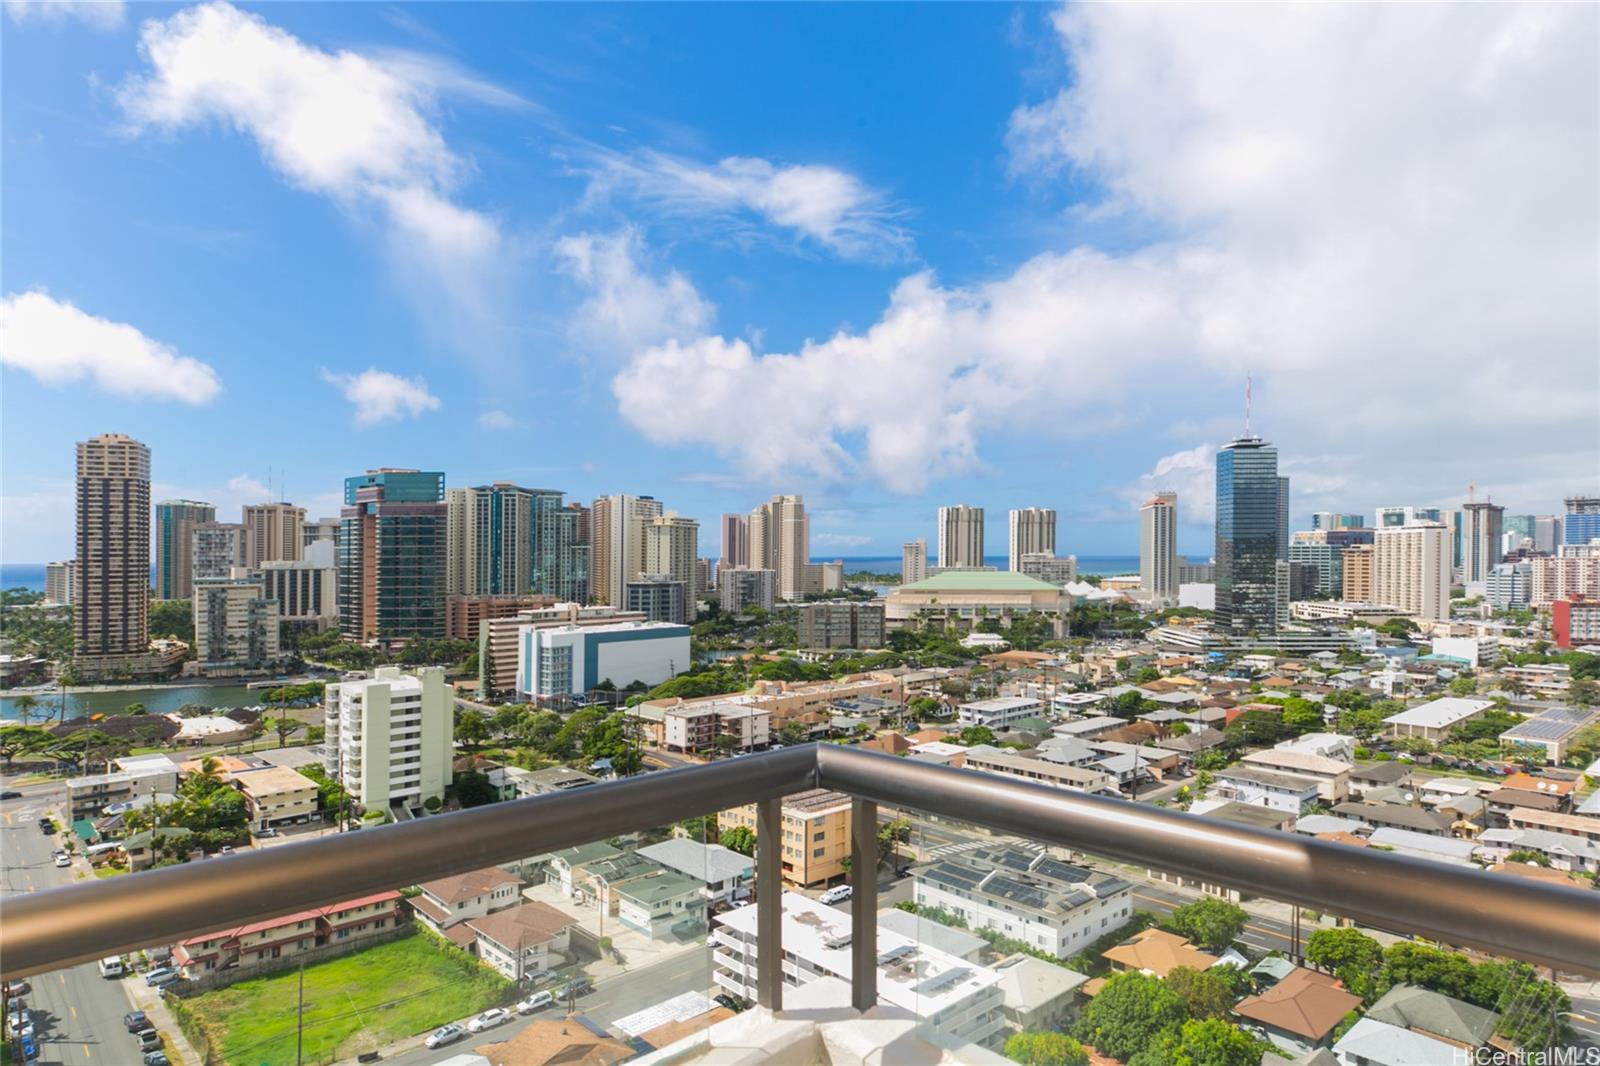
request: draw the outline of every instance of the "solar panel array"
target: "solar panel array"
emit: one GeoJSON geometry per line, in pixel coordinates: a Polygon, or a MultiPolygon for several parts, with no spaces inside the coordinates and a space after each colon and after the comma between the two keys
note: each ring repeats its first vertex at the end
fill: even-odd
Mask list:
{"type": "Polygon", "coordinates": [[[988,893],[1028,908],[1043,909],[1048,905],[1048,897],[1041,889],[1033,885],[997,873],[987,881],[985,889],[988,893]]]}
{"type": "Polygon", "coordinates": [[[943,973],[924,980],[913,987],[912,992],[921,995],[932,995],[958,984],[967,978],[973,972],[967,967],[956,967],[943,973]]]}
{"type": "Polygon", "coordinates": [[[1081,883],[1089,880],[1092,874],[1090,869],[1046,856],[1033,867],[1033,872],[1042,876],[1072,883],[1081,883]]]}

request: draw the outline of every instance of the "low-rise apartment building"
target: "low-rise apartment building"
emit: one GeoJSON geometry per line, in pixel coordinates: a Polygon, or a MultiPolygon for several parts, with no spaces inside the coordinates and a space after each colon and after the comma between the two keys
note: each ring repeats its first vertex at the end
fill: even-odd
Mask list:
{"type": "Polygon", "coordinates": [[[983,726],[995,730],[1007,728],[1013,722],[1041,716],[1044,712],[1043,701],[1027,697],[1011,696],[981,700],[962,704],[958,709],[957,720],[960,726],[983,726]]]}
{"type": "MultiPolygon", "coordinates": [[[[850,854],[851,844],[850,814],[851,798],[846,794],[823,789],[815,789],[785,797],[782,804],[782,874],[786,882],[805,887],[828,883],[845,874],[844,861],[850,854]]],[[[755,804],[721,811],[718,816],[719,831],[742,826],[758,834],[755,804]]]]}
{"type": "Polygon", "coordinates": [[[1538,751],[1548,765],[1560,765],[1566,758],[1570,742],[1586,728],[1600,721],[1600,713],[1585,707],[1556,707],[1518,724],[1500,735],[1500,746],[1517,751],[1538,751]]]}
{"type": "Polygon", "coordinates": [[[804,604],[798,610],[800,647],[811,649],[874,649],[885,647],[884,610],[882,604],[838,600],[804,604]]]}
{"type": "Polygon", "coordinates": [[[770,741],[770,714],[763,709],[725,701],[695,703],[669,709],[662,714],[663,746],[672,751],[696,753],[722,748],[735,751],[750,751],[765,748],[770,741]]]}
{"type": "Polygon", "coordinates": [[[1435,744],[1442,742],[1449,730],[1477,718],[1494,706],[1493,701],[1458,697],[1442,697],[1395,714],[1384,719],[1390,737],[1419,737],[1435,744]]]}
{"type": "Polygon", "coordinates": [[[991,930],[1063,959],[1069,957],[1128,920],[1132,909],[1130,883],[1041,853],[1001,846],[950,856],[915,871],[914,900],[920,906],[936,907],[961,917],[970,928],[991,930]]]}
{"type": "Polygon", "coordinates": [[[966,768],[1013,777],[1057,788],[1093,793],[1114,794],[1117,790],[1117,781],[1110,773],[1097,768],[1071,766],[1022,755],[990,745],[975,745],[966,749],[965,764],[966,768]]]}
{"type": "Polygon", "coordinates": [[[420,892],[408,901],[418,920],[432,930],[463,946],[469,944],[474,937],[456,929],[467,922],[517,905],[520,901],[521,879],[499,867],[488,867],[423,883],[419,886],[420,892]]]}
{"type": "Polygon", "coordinates": [[[707,844],[685,838],[674,838],[638,849],[639,855],[667,869],[700,880],[700,895],[708,905],[734,903],[748,897],[753,879],[754,859],[717,844],[707,844]]]}
{"type": "Polygon", "coordinates": [[[318,785],[288,766],[268,766],[229,773],[227,777],[244,796],[251,826],[257,830],[290,823],[307,821],[318,814],[318,785]]]}
{"type": "Polygon", "coordinates": [[[255,971],[281,968],[285,961],[318,948],[367,939],[392,931],[401,921],[399,892],[387,891],[339,903],[188,938],[173,947],[173,966],[189,980],[232,967],[241,978],[255,971]]]}
{"type": "Polygon", "coordinates": [[[464,926],[473,933],[472,948],[479,958],[513,982],[519,982],[531,974],[552,971],[567,961],[571,929],[579,924],[576,919],[543,902],[528,901],[467,921],[464,926]]]}
{"type": "Polygon", "coordinates": [[[178,765],[166,756],[154,755],[128,758],[116,761],[119,768],[116,772],[72,778],[66,782],[67,802],[72,821],[97,818],[107,806],[129,802],[140,797],[175,793],[179,775],[178,765]]]}
{"type": "Polygon", "coordinates": [[[1302,774],[1261,769],[1244,766],[1217,771],[1213,791],[1216,796],[1298,815],[1320,799],[1323,780],[1302,774]]]}
{"type": "Polygon", "coordinates": [[[1279,771],[1314,778],[1319,782],[1318,797],[1322,802],[1330,804],[1345,800],[1349,793],[1349,776],[1352,765],[1347,762],[1307,752],[1279,749],[1268,749],[1245,755],[1241,761],[1249,766],[1272,771],[1279,771]]]}
{"type": "Polygon", "coordinates": [[[703,895],[704,883],[701,879],[658,867],[651,874],[626,881],[615,888],[616,914],[620,923],[655,940],[703,935],[706,931],[707,905],[703,895]]]}

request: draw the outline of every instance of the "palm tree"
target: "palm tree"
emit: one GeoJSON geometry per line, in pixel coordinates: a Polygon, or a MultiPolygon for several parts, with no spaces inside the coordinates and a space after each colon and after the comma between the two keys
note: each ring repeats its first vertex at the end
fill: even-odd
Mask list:
{"type": "Polygon", "coordinates": [[[38,706],[37,698],[29,694],[23,694],[15,698],[14,703],[21,725],[27,727],[34,708],[38,706]]]}

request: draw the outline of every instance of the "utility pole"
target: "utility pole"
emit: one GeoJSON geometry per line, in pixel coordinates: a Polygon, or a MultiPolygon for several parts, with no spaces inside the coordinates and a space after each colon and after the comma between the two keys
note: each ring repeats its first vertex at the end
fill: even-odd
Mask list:
{"type": "Polygon", "coordinates": [[[304,970],[305,966],[303,956],[299,964],[298,978],[296,1042],[296,1066],[303,1066],[303,1012],[304,970]]]}

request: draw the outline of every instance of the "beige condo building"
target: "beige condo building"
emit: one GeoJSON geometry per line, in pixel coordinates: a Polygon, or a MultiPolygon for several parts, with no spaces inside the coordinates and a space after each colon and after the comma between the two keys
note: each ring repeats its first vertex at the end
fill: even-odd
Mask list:
{"type": "Polygon", "coordinates": [[[938,508],[938,567],[943,568],[976,568],[984,565],[984,508],[964,505],[957,505],[938,508]]]}
{"type": "Polygon", "coordinates": [[[1374,535],[1373,572],[1373,596],[1371,602],[1395,606],[1418,618],[1445,619],[1449,617],[1452,546],[1448,529],[1441,523],[1417,523],[1412,525],[1379,528],[1374,535]]]}
{"type": "Polygon", "coordinates": [[[1372,545],[1352,545],[1345,548],[1342,557],[1343,575],[1342,600],[1355,603],[1373,603],[1373,566],[1375,550],[1372,545]]]}
{"type": "Polygon", "coordinates": [[[305,509],[285,502],[271,502],[255,505],[245,505],[243,511],[245,567],[258,568],[265,562],[299,560],[303,554],[305,509]]]}
{"type": "Polygon", "coordinates": [[[149,669],[149,634],[151,502],[150,497],[151,453],[147,446],[124,434],[110,432],[76,444],[77,565],[74,594],[74,664],[80,674],[91,675],[149,669]]]}
{"type": "Polygon", "coordinates": [[[1008,515],[1009,543],[1008,569],[1021,573],[1021,560],[1024,555],[1048,554],[1053,556],[1056,549],[1056,512],[1052,509],[1031,507],[1010,510],[1008,515]]]}
{"type": "MultiPolygon", "coordinates": [[[[782,875],[785,882],[804,887],[828,883],[845,875],[844,860],[851,854],[850,799],[846,794],[823,789],[816,789],[784,797],[781,810],[782,850],[782,875]]],[[[718,816],[719,831],[742,826],[758,834],[755,804],[722,811],[718,816]]]]}
{"type": "Polygon", "coordinates": [[[809,591],[820,591],[820,571],[814,583],[808,570],[810,549],[809,538],[809,518],[800,495],[779,495],[753,509],[747,521],[747,552],[750,569],[772,569],[776,576],[776,594],[782,600],[799,600],[809,591]]]}

